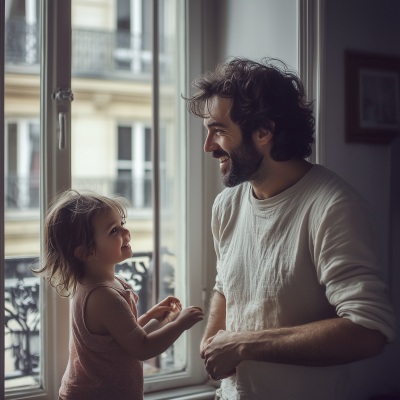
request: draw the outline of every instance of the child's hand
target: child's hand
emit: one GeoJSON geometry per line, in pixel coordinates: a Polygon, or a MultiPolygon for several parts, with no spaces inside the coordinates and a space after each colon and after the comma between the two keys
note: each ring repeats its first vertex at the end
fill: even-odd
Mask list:
{"type": "MultiPolygon", "coordinates": [[[[161,322],[170,316],[171,313],[176,313],[179,309],[179,313],[182,308],[181,304],[178,298],[171,296],[169,296],[161,302],[150,309],[146,314],[151,319],[156,319],[161,322]]],[[[172,320],[174,320],[177,316],[176,314],[172,320]]]]}
{"type": "Polygon", "coordinates": [[[176,323],[178,323],[185,329],[183,330],[187,330],[189,329],[198,322],[204,319],[204,314],[201,308],[196,306],[191,306],[193,307],[189,307],[182,311],[176,320],[176,323]]]}
{"type": "Polygon", "coordinates": [[[174,310],[169,312],[167,316],[162,320],[162,324],[164,325],[173,321],[177,318],[182,310],[182,307],[180,303],[172,303],[172,308],[173,306],[174,310]]]}

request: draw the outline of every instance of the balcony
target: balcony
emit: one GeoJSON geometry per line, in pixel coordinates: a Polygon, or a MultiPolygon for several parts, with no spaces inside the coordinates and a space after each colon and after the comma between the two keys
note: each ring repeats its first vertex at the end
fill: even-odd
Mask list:
{"type": "MultiPolygon", "coordinates": [[[[33,275],[29,268],[38,261],[37,257],[31,256],[24,257],[6,257],[5,262],[5,372],[6,388],[25,386],[35,386],[39,384],[40,367],[40,313],[39,302],[41,282],[40,278],[33,275]]],[[[131,258],[115,266],[115,272],[124,278],[132,288],[139,295],[138,310],[138,316],[143,314],[151,307],[152,277],[152,252],[133,253],[131,258]]],[[[174,363],[173,346],[161,356],[144,362],[144,374],[167,373],[175,370],[174,363]]],[[[163,299],[170,295],[174,295],[174,269],[167,261],[162,261],[161,268],[161,295],[163,299]]],[[[165,248],[161,248],[161,255],[174,256],[165,248]]]]}
{"type": "MultiPolygon", "coordinates": [[[[151,50],[144,48],[144,43],[149,44],[149,38],[139,35],[134,35],[129,32],[117,32],[97,30],[77,29],[72,29],[72,75],[79,77],[103,78],[151,81],[151,63],[152,57],[151,50]]],[[[40,51],[39,29],[38,25],[28,25],[22,18],[13,18],[6,21],[5,32],[5,72],[39,73],[40,51]]],[[[168,67],[167,48],[168,42],[166,38],[162,38],[160,45],[161,52],[159,57],[160,63],[160,72],[166,79],[168,74],[168,67]]]]}

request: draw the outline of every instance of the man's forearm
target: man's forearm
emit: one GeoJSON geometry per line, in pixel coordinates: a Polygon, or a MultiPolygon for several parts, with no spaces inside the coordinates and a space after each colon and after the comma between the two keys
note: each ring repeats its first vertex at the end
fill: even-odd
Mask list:
{"type": "Polygon", "coordinates": [[[385,343],[385,337],[381,332],[369,329],[343,318],[334,318],[300,326],[262,331],[238,333],[240,342],[239,351],[240,359],[312,366],[325,366],[342,364],[360,360],[366,358],[376,356],[380,353],[385,343]]]}
{"type": "Polygon", "coordinates": [[[320,321],[300,326],[251,332],[230,332],[220,331],[207,346],[204,352],[206,368],[211,377],[218,378],[230,372],[243,361],[249,360],[309,366],[328,366],[348,363],[379,355],[385,343],[386,339],[381,332],[363,327],[343,318],[336,318],[320,321]]]}
{"type": "Polygon", "coordinates": [[[210,301],[209,314],[207,319],[207,323],[206,327],[201,344],[201,353],[203,358],[203,352],[209,338],[217,334],[219,330],[225,330],[226,328],[225,319],[226,321],[226,300],[224,296],[220,293],[218,291],[214,291],[210,301]]]}

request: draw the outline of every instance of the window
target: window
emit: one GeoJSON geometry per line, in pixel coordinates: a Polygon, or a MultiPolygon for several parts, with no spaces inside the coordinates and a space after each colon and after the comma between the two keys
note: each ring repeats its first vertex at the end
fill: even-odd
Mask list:
{"type": "Polygon", "coordinates": [[[39,228],[40,178],[40,108],[39,89],[40,85],[39,70],[39,3],[31,0],[25,1],[16,1],[6,3],[5,46],[5,82],[7,89],[5,104],[4,139],[4,190],[5,272],[5,346],[4,359],[5,389],[11,391],[22,386],[36,388],[39,384],[41,356],[39,335],[41,330],[39,302],[40,280],[32,275],[28,266],[39,255],[40,247],[39,228]]]}
{"type": "Polygon", "coordinates": [[[6,119],[5,124],[5,204],[8,216],[12,215],[12,210],[31,210],[38,215],[39,203],[39,170],[40,160],[39,156],[40,140],[40,129],[39,120],[26,118],[18,118],[16,119],[6,119]]]}
{"type": "MultiPolygon", "coordinates": [[[[158,31],[159,53],[153,60],[151,48],[151,0],[87,1],[73,0],[71,10],[68,2],[42,2],[38,0],[6,0],[5,68],[5,194],[6,306],[8,310],[6,334],[6,398],[20,398],[28,393],[36,398],[55,399],[68,358],[69,322],[69,300],[59,298],[54,291],[31,274],[27,266],[40,255],[40,222],[49,202],[56,193],[68,187],[95,190],[107,195],[119,193],[130,199],[128,226],[131,232],[134,257],[116,268],[140,294],[139,314],[149,308],[154,300],[153,281],[159,281],[160,298],[174,293],[185,305],[201,304],[202,256],[201,186],[196,181],[201,183],[201,133],[197,139],[188,138],[186,132],[186,112],[180,94],[186,92],[185,24],[186,13],[184,0],[164,0],[160,2],[158,31]],[[59,148],[60,131],[58,117],[60,112],[66,113],[68,122],[64,149],[59,148]],[[159,149],[155,160],[151,129],[154,110],[159,132],[159,149]],[[151,78],[152,64],[158,59],[158,100],[154,98],[151,78]],[[75,96],[73,102],[53,100],[53,93],[70,88],[75,96]],[[158,172],[157,197],[153,191],[153,176],[158,172]],[[69,47],[71,41],[72,54],[55,50],[69,47]],[[188,153],[192,158],[188,169],[188,153]],[[190,150],[195,142],[196,151],[190,150]]],[[[205,380],[202,363],[198,356],[198,345],[202,329],[200,324],[183,336],[164,354],[145,363],[145,392],[199,383],[205,380]]]]}

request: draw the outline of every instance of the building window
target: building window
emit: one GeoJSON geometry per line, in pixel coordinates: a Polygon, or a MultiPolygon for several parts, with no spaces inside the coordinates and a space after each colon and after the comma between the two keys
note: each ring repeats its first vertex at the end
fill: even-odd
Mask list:
{"type": "Polygon", "coordinates": [[[39,156],[40,138],[40,130],[39,121],[30,119],[19,118],[19,119],[6,121],[5,128],[6,157],[5,180],[5,205],[7,209],[14,209],[18,210],[29,209],[39,209],[39,172],[40,160],[39,156]]]}
{"type": "Polygon", "coordinates": [[[118,160],[132,160],[132,128],[130,127],[118,126],[118,160]]]}

